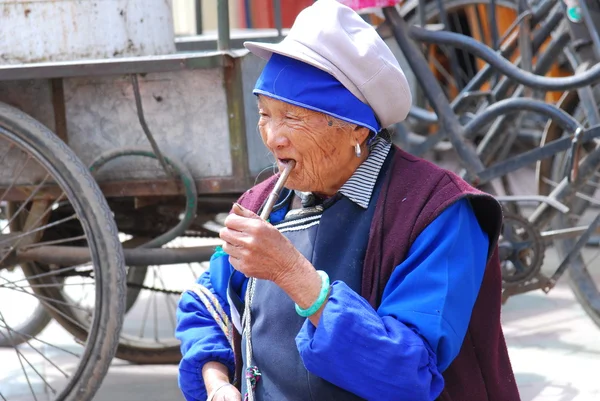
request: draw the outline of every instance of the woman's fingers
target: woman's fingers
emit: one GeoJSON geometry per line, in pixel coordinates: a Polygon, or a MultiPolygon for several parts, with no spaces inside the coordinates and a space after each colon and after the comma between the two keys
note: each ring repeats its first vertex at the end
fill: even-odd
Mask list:
{"type": "Polygon", "coordinates": [[[228,243],[235,246],[241,246],[242,244],[242,237],[245,235],[241,232],[237,231],[231,229],[227,227],[225,227],[220,230],[219,235],[220,239],[221,239],[227,243],[228,243]]]}
{"type": "Polygon", "coordinates": [[[225,227],[238,231],[243,232],[253,232],[259,229],[264,223],[260,218],[256,219],[255,218],[242,216],[232,213],[227,216],[224,223],[225,227]]]}
{"type": "Polygon", "coordinates": [[[247,272],[243,269],[243,265],[240,260],[240,259],[230,255],[229,258],[229,262],[234,269],[242,273],[248,277],[250,277],[246,274],[247,272]]]}
{"type": "Polygon", "coordinates": [[[245,208],[239,204],[235,202],[232,208],[232,213],[239,216],[254,219],[260,219],[260,216],[250,210],[245,208]]]}

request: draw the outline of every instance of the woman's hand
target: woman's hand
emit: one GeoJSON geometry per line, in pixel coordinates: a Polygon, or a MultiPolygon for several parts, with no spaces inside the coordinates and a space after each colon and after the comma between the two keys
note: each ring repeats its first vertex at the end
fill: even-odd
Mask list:
{"type": "Polygon", "coordinates": [[[225,241],[223,249],[230,257],[230,262],[234,268],[247,276],[279,283],[283,281],[302,265],[303,260],[307,262],[303,256],[277,229],[267,222],[261,219],[258,215],[236,203],[233,207],[232,212],[225,220],[225,227],[220,232],[220,238],[225,241]]]}
{"type": "MultiPolygon", "coordinates": [[[[236,203],[233,208],[233,212],[225,219],[225,227],[220,232],[220,238],[224,240],[223,250],[229,255],[230,262],[235,269],[250,277],[272,281],[282,289],[296,304],[305,309],[311,306],[318,297],[321,289],[321,279],[318,273],[309,261],[294,247],[292,243],[273,226],[261,219],[258,215],[236,203]]],[[[308,319],[317,327],[324,305],[308,319]]]]}
{"type": "Polygon", "coordinates": [[[210,401],[241,401],[241,394],[236,387],[229,383],[224,383],[223,387],[217,387],[217,389],[210,401]]]}
{"type": "Polygon", "coordinates": [[[227,367],[221,363],[214,361],[206,363],[203,367],[202,374],[208,395],[211,401],[241,401],[241,395],[237,388],[230,383],[229,380],[227,367]]]}

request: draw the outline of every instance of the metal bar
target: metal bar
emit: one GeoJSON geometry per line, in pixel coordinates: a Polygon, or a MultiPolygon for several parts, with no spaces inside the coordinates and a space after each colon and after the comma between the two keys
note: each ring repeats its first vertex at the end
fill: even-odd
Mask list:
{"type": "Polygon", "coordinates": [[[532,20],[532,25],[536,25],[544,19],[555,6],[559,0],[545,0],[540,4],[538,5],[536,9],[534,9],[534,16],[532,20]]]}
{"type": "MultiPolygon", "coordinates": [[[[214,246],[205,246],[181,248],[139,248],[123,249],[126,265],[134,266],[165,265],[195,263],[207,260],[211,257],[214,252],[214,246]]],[[[58,246],[40,246],[16,251],[15,260],[19,263],[29,261],[33,261],[45,264],[70,265],[77,265],[91,262],[90,250],[86,247],[58,246]]]]}
{"type": "MultiPolygon", "coordinates": [[[[591,86],[586,86],[577,90],[577,94],[579,97],[579,106],[583,109],[585,117],[587,118],[587,125],[592,126],[600,124],[600,114],[598,110],[594,88],[591,86]]],[[[575,75],[589,68],[591,64],[590,61],[585,61],[578,65],[577,57],[570,48],[566,48],[564,53],[567,59],[574,68],[575,75]]]]}
{"type": "Polygon", "coordinates": [[[434,124],[438,122],[437,116],[435,113],[423,108],[416,106],[412,106],[409,112],[409,116],[418,120],[429,123],[434,124]]]}
{"type": "Polygon", "coordinates": [[[202,53],[178,53],[159,56],[149,56],[107,59],[61,62],[36,63],[13,65],[0,65],[0,76],[3,80],[44,79],[78,77],[101,76],[179,71],[195,69],[216,68],[224,66],[226,62],[224,52],[204,52],[202,53]]]}
{"type": "MultiPolygon", "coordinates": [[[[464,128],[464,136],[471,137],[492,120],[495,120],[492,128],[486,135],[478,147],[478,152],[488,164],[492,162],[494,156],[498,156],[499,149],[506,141],[515,140],[503,134],[499,129],[508,118],[508,114],[526,111],[532,111],[546,116],[556,121],[567,132],[575,132],[580,126],[578,122],[566,112],[550,104],[537,100],[525,98],[513,98],[500,101],[486,108],[483,112],[476,115],[464,128]]],[[[516,95],[520,94],[522,87],[520,87],[516,95]]],[[[502,157],[495,158],[502,160],[502,157]]]]}
{"type": "MultiPolygon", "coordinates": [[[[127,197],[164,196],[176,196],[183,195],[183,190],[181,185],[177,181],[164,179],[158,179],[154,180],[133,180],[109,181],[99,182],[99,185],[105,197],[127,197]]],[[[240,194],[248,189],[248,179],[240,177],[209,177],[195,180],[197,190],[199,194],[203,195],[233,193],[234,194],[240,194]]],[[[6,195],[4,200],[9,201],[22,201],[26,199],[37,186],[33,184],[14,186],[11,188],[0,186],[0,193],[7,189],[6,195]]],[[[55,200],[63,193],[62,189],[57,185],[53,184],[46,184],[40,188],[40,191],[35,195],[34,199],[40,199],[55,200]]]]}
{"type": "MultiPolygon", "coordinates": [[[[488,10],[490,30],[491,42],[491,48],[495,51],[499,50],[500,45],[496,14],[496,0],[490,0],[490,2],[488,5],[488,10]]],[[[491,84],[494,85],[496,84],[499,78],[498,73],[492,70],[491,79],[491,84]]]]}
{"type": "MultiPolygon", "coordinates": [[[[550,15],[549,19],[536,30],[533,32],[532,47],[533,52],[537,53],[541,47],[551,36],[562,20],[563,16],[561,12],[557,10],[550,15]]],[[[494,70],[492,65],[486,64],[474,78],[471,82],[473,82],[472,86],[468,85],[465,89],[471,90],[474,88],[480,87],[492,74],[494,70]]],[[[509,43],[500,50],[500,56],[508,59],[517,48],[517,39],[512,39],[509,43]]],[[[503,93],[508,90],[509,85],[507,86],[503,86],[503,90],[497,89],[498,93],[503,93]]],[[[534,22],[536,20],[535,16],[531,18],[534,22]]],[[[497,93],[496,97],[502,97],[497,93]]],[[[454,108],[456,106],[452,103],[454,108]]]]}
{"type": "Polygon", "coordinates": [[[230,37],[229,14],[229,9],[228,0],[217,0],[218,35],[218,50],[230,50],[230,37]]]}
{"type": "MultiPolygon", "coordinates": [[[[508,136],[499,134],[501,129],[504,127],[509,116],[505,114],[498,118],[479,144],[477,149],[486,166],[491,162],[490,158],[494,158],[499,161],[506,156],[499,153],[500,146],[508,151],[516,138],[515,134],[512,139],[508,136]]],[[[569,40],[569,35],[565,32],[552,40],[548,46],[548,50],[541,55],[534,69],[534,73],[541,75],[545,75],[557,58],[554,54],[554,50],[563,48],[569,40]]],[[[506,91],[510,85],[509,80],[503,79],[495,90],[494,98],[504,96],[504,92],[500,96],[497,92],[506,91]]],[[[524,86],[519,85],[511,97],[514,98],[521,97],[524,92],[524,86]]],[[[489,106],[487,102],[482,105],[481,110],[489,106]]],[[[475,135],[478,131],[471,131],[470,134],[475,135]]],[[[469,139],[469,134],[465,133],[469,139]]],[[[590,125],[597,125],[593,123],[590,125]]]]}
{"type": "Polygon", "coordinates": [[[531,20],[531,14],[527,0],[518,0],[518,15],[526,15],[520,23],[518,39],[519,45],[522,69],[531,72],[533,68],[533,53],[531,43],[532,43],[531,20]]]}
{"type": "MultiPolygon", "coordinates": [[[[570,40],[568,32],[564,31],[551,39],[542,55],[538,55],[538,59],[535,67],[533,73],[537,75],[545,75],[555,62],[559,56],[558,52],[564,51],[570,40]]],[[[500,98],[504,97],[511,87],[515,85],[515,82],[505,77],[503,77],[498,85],[493,90],[495,98],[500,98]]],[[[542,45],[534,36],[533,50],[536,54],[542,45]]],[[[520,61],[519,57],[516,61],[520,61]]]]}
{"type": "Polygon", "coordinates": [[[488,7],[488,11],[490,27],[491,35],[491,46],[493,50],[498,50],[500,45],[499,40],[499,35],[497,23],[496,12],[496,0],[490,0],[488,7]]]}
{"type": "Polygon", "coordinates": [[[547,196],[535,195],[509,195],[507,196],[495,196],[495,199],[501,202],[529,202],[529,201],[546,203],[563,213],[568,213],[570,209],[565,205],[559,202],[554,199],[547,196]]]}
{"type": "Polygon", "coordinates": [[[277,29],[278,37],[282,37],[282,17],[281,0],[273,0],[274,11],[275,27],[277,29]]]}
{"type": "Polygon", "coordinates": [[[580,237],[577,241],[575,245],[568,253],[555,272],[551,277],[548,283],[548,287],[544,288],[546,292],[554,286],[558,280],[566,270],[573,262],[576,258],[580,256],[580,251],[588,242],[592,234],[594,234],[600,224],[600,214],[598,214],[592,222],[587,229],[580,237]]]}
{"type": "MultiPolygon", "coordinates": [[[[479,175],[481,182],[487,182],[495,178],[500,177],[553,155],[570,149],[572,140],[569,136],[555,140],[544,146],[533,149],[517,156],[512,157],[494,165],[484,170],[479,175]]],[[[566,204],[570,203],[563,198],[574,193],[575,189],[565,183],[560,184],[549,196],[555,198],[560,202],[566,204]],[[561,193],[560,198],[557,194],[561,193]]],[[[600,126],[596,126],[585,131],[582,136],[582,142],[587,142],[600,137],[600,126]]],[[[593,158],[588,157],[583,161],[589,163],[593,162],[600,163],[600,150],[592,153],[593,158]]],[[[591,165],[584,168],[580,167],[577,182],[582,175],[593,173],[591,165]]],[[[539,208],[548,208],[549,206],[544,203],[539,208]]]]}
{"type": "Polygon", "coordinates": [[[593,43],[593,50],[596,60],[600,59],[600,36],[597,29],[598,29],[594,21],[587,3],[587,0],[579,0],[578,2],[585,24],[588,29],[589,34],[591,39],[593,43]]]}
{"type": "Polygon", "coordinates": [[[433,43],[450,45],[467,50],[476,56],[486,61],[502,73],[521,84],[531,88],[549,91],[563,91],[575,89],[600,81],[600,64],[596,64],[590,69],[576,76],[564,77],[549,77],[539,76],[525,71],[514,65],[509,61],[495,53],[490,48],[474,39],[467,36],[445,31],[435,32],[420,28],[413,25],[410,29],[410,36],[416,40],[433,43]]]}
{"type": "MultiPolygon", "coordinates": [[[[557,11],[552,14],[547,22],[534,32],[533,43],[533,49],[536,53],[542,45],[561,21],[563,17],[561,13],[557,11]]],[[[460,93],[469,92],[479,88],[492,77],[494,70],[490,64],[485,64],[467,84],[460,93]]],[[[414,118],[421,119],[428,122],[437,123],[437,116],[433,113],[427,110],[414,107],[409,111],[409,115],[414,118]]],[[[501,57],[510,57],[517,48],[517,41],[514,40],[500,50],[501,57]]],[[[462,99],[460,95],[451,101],[451,106],[455,111],[459,106],[462,99]]],[[[533,21],[539,20],[538,14],[534,14],[533,21]]],[[[435,138],[431,138],[432,143],[438,140],[435,138]]],[[[509,85],[506,85],[506,91],[509,85]]]]}
{"type": "Polygon", "coordinates": [[[386,19],[390,24],[395,38],[407,61],[425,93],[440,121],[440,129],[446,132],[458,155],[462,166],[466,169],[470,176],[475,176],[485,168],[477,156],[472,144],[463,140],[463,128],[451,107],[439,82],[434,78],[427,62],[416,45],[408,35],[408,24],[399,14],[395,7],[387,7],[382,10],[386,19]]]}
{"type": "Polygon", "coordinates": [[[68,137],[66,113],[65,98],[63,83],[63,80],[59,78],[55,78],[50,80],[52,96],[52,101],[55,125],[55,134],[64,142],[68,144],[68,137]]]}
{"type": "Polygon", "coordinates": [[[172,178],[176,177],[167,163],[154,137],[149,128],[145,119],[137,74],[130,75],[135,102],[138,120],[146,137],[150,144],[165,173],[172,178]]]}
{"type": "Polygon", "coordinates": [[[578,121],[563,110],[549,103],[529,98],[511,98],[502,100],[493,104],[477,115],[465,126],[464,131],[467,137],[471,136],[492,120],[500,116],[505,116],[506,114],[524,111],[532,111],[546,116],[551,119],[555,120],[567,132],[574,132],[581,127],[578,121]]]}
{"type": "MultiPolygon", "coordinates": [[[[531,18],[533,15],[531,11],[525,11],[527,12],[520,13],[515,21],[513,21],[503,34],[504,35],[500,38],[499,42],[502,43],[508,38],[512,36],[514,30],[520,25],[523,20],[527,18],[531,18]]],[[[483,33],[481,36],[483,37],[483,33]]]]}
{"type": "MultiPolygon", "coordinates": [[[[450,62],[450,66],[455,83],[458,90],[462,89],[461,84],[460,75],[460,68],[454,49],[448,49],[447,55],[450,62]]],[[[445,30],[450,31],[451,28],[447,13],[442,0],[436,0],[437,5],[439,12],[440,19],[443,25],[445,30]]]]}
{"type": "Polygon", "coordinates": [[[200,36],[203,32],[202,10],[202,0],[195,0],[195,18],[196,34],[200,36]]]}
{"type": "Polygon", "coordinates": [[[246,138],[246,131],[243,88],[242,82],[241,59],[232,59],[231,64],[224,68],[224,84],[227,102],[230,148],[232,167],[232,175],[242,180],[246,180],[248,186],[251,186],[250,177],[250,170],[248,156],[248,150],[246,138]]]}
{"type": "MultiPolygon", "coordinates": [[[[218,51],[218,44],[217,35],[212,35],[208,33],[199,36],[178,37],[175,42],[177,52],[195,52],[218,51]]],[[[239,32],[233,31],[230,36],[230,45],[232,49],[244,49],[243,43],[246,41],[255,41],[267,43],[276,43],[282,40],[280,39],[287,35],[290,29],[282,29],[281,37],[271,30],[265,30],[246,32],[248,31],[239,32]]]]}
{"type": "Polygon", "coordinates": [[[545,240],[565,239],[570,238],[574,238],[580,235],[585,232],[588,228],[588,226],[581,226],[577,227],[571,227],[569,228],[552,230],[541,232],[541,237],[545,240]]]}
{"type": "MultiPolygon", "coordinates": [[[[487,166],[494,160],[501,160],[506,157],[506,153],[509,151],[518,135],[517,130],[513,130],[514,135],[501,135],[501,131],[505,126],[509,116],[505,114],[495,120],[493,124],[477,147],[479,155],[487,166]],[[503,152],[499,151],[502,147],[503,152]]],[[[547,50],[541,55],[534,69],[534,73],[540,75],[545,75],[555,61],[557,56],[555,52],[564,48],[570,39],[567,31],[560,35],[552,39],[548,46],[547,50]]],[[[511,84],[509,80],[504,77],[501,81],[497,88],[494,88],[494,97],[497,98],[504,96],[511,84]]],[[[519,85],[511,97],[514,98],[521,97],[525,92],[525,86],[519,85]]],[[[477,133],[477,131],[472,131],[466,136],[469,138],[477,133]]],[[[482,110],[489,106],[487,101],[481,107],[482,110]]],[[[595,125],[599,122],[592,122],[591,125],[595,125]]],[[[580,89],[581,92],[586,89],[580,89]]]]}

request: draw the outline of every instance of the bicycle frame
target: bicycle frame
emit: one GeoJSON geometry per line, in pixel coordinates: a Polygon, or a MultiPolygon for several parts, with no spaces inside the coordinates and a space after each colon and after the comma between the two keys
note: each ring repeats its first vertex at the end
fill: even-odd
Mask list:
{"type": "MultiPolygon", "coordinates": [[[[537,9],[530,11],[520,4],[519,8],[525,10],[507,30],[502,38],[511,37],[499,52],[500,60],[486,65],[475,75],[450,104],[455,112],[465,100],[474,96],[487,96],[493,101],[505,97],[512,86],[523,79],[519,69],[512,65],[508,67],[502,62],[505,57],[510,57],[517,48],[517,41],[511,31],[518,25],[543,23],[538,29],[534,30],[531,38],[527,37],[528,57],[517,57],[515,64],[520,63],[528,67],[523,71],[528,72],[531,55],[537,53],[543,44],[549,40],[548,46],[540,56],[527,85],[518,85],[510,97],[520,97],[532,87],[547,89],[546,84],[534,78],[545,75],[561,52],[566,53],[569,61],[574,57],[566,46],[569,40],[569,33],[564,16],[564,5],[556,7],[556,0],[544,0],[537,9]],[[512,67],[513,81],[504,76],[493,90],[483,92],[476,92],[480,87],[491,79],[494,72],[494,67],[506,70],[512,67]],[[552,32],[561,27],[558,34],[552,37],[552,32]],[[549,14],[549,18],[543,18],[549,14]]],[[[507,115],[498,117],[477,148],[477,152],[486,164],[491,163],[494,156],[498,159],[505,158],[510,148],[519,135],[517,132],[500,137],[498,134],[506,124],[507,115]]],[[[416,32],[410,32],[425,42],[445,43],[457,48],[466,48],[486,60],[489,59],[482,53],[492,54],[488,47],[480,44],[463,46],[463,36],[458,34],[443,37],[447,32],[434,33],[415,28],[416,32]]],[[[587,118],[591,125],[600,124],[600,116],[596,107],[586,107],[592,104],[593,95],[589,87],[581,87],[577,89],[579,97],[588,101],[582,103],[587,118]]],[[[438,133],[428,136],[422,143],[410,148],[411,153],[420,156],[434,148],[444,137],[441,129],[438,133]]],[[[437,116],[430,111],[414,106],[409,115],[416,120],[432,124],[437,122],[437,116]]],[[[524,45],[522,37],[527,35],[519,35],[519,48],[522,52],[524,45]]],[[[478,109],[483,110],[490,103],[486,101],[479,105],[478,109]]],[[[491,0],[490,6],[494,9],[495,0],[491,0]]],[[[471,134],[467,139],[474,139],[471,134]]],[[[564,81],[568,87],[570,82],[564,81]]],[[[441,8],[440,13],[446,13],[441,8]]],[[[524,32],[530,32],[529,27],[524,32]]]]}
{"type": "MultiPolygon", "coordinates": [[[[449,32],[434,32],[415,27],[409,28],[407,23],[399,14],[395,8],[383,8],[384,17],[390,23],[395,38],[424,93],[438,117],[441,133],[446,135],[454,147],[465,170],[464,177],[474,185],[481,187],[495,179],[547,157],[558,154],[600,137],[600,125],[596,125],[586,130],[572,117],[555,106],[531,99],[518,98],[506,99],[491,106],[465,126],[461,125],[440,84],[433,74],[423,54],[410,37],[435,43],[447,44],[466,49],[521,85],[546,90],[561,90],[581,88],[592,83],[600,81],[600,64],[576,76],[564,78],[546,78],[523,71],[495,53],[486,46],[466,36],[449,32]],[[473,132],[499,116],[524,109],[540,113],[556,120],[568,132],[573,133],[573,138],[568,137],[555,140],[546,145],[521,154],[486,168],[479,157],[475,148],[465,139],[473,132]]],[[[600,148],[596,148],[579,164],[577,176],[572,179],[566,176],[548,197],[556,202],[567,203],[593,174],[600,163],[600,148]]],[[[582,234],[574,248],[549,280],[538,283],[536,287],[548,292],[566,269],[571,258],[582,248],[600,223],[599,216],[582,234]]],[[[559,210],[544,202],[539,205],[528,220],[539,229],[546,227],[559,210]]]]}

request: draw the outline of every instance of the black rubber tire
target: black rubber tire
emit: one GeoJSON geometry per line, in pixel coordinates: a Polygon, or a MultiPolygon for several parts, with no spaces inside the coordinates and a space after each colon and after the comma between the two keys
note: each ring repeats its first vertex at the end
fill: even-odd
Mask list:
{"type": "MultiPolygon", "coordinates": [[[[491,2],[488,0],[444,0],[443,2],[446,12],[451,12],[461,8],[471,6],[476,4],[481,5],[486,5],[491,2]]],[[[428,23],[439,18],[439,10],[437,0],[427,0],[424,11],[425,19],[428,23]]],[[[418,8],[414,8],[409,11],[405,17],[406,20],[409,25],[419,25],[419,15],[418,8]]],[[[407,77],[415,88],[415,101],[420,102],[423,95],[419,86],[411,72],[409,70],[407,77]]],[[[517,9],[517,0],[496,0],[496,6],[517,9]]],[[[392,37],[390,40],[395,41],[392,37]]],[[[422,104],[417,104],[422,107],[422,104]]],[[[420,7],[421,5],[416,6],[420,7]]]]}
{"type": "MultiPolygon", "coordinates": [[[[596,325],[600,328],[600,291],[588,269],[582,253],[580,252],[569,266],[567,270],[567,276],[569,285],[575,297],[584,310],[596,325]]],[[[553,241],[556,250],[558,255],[558,260],[562,261],[574,246],[577,239],[563,239],[553,241]]],[[[566,215],[558,213],[552,224],[552,229],[562,229],[572,227],[577,224],[566,215]]],[[[583,213],[590,203],[580,201],[577,199],[568,205],[570,209],[570,214],[579,215],[583,213]]],[[[556,175],[552,178],[559,178],[559,174],[564,171],[563,158],[555,158],[555,167],[554,171],[556,175]]]]}
{"type": "MultiPolygon", "coordinates": [[[[0,135],[21,147],[34,157],[51,173],[70,201],[87,236],[92,258],[96,283],[96,302],[90,327],[87,331],[70,332],[86,344],[78,367],[67,386],[55,399],[63,401],[85,401],[93,399],[106,373],[115,354],[124,316],[126,289],[124,257],[117,230],[111,211],[100,189],[86,167],[69,147],[45,126],[16,108],[0,103],[0,135]]],[[[51,313],[58,323],[67,328],[61,315],[51,313]]]]}
{"type": "MultiPolygon", "coordinates": [[[[567,276],[569,285],[575,297],[584,310],[596,325],[600,328],[600,290],[589,270],[581,251],[567,269],[567,276]]],[[[565,153],[553,156],[552,173],[552,180],[559,183],[566,172],[565,153]]],[[[559,261],[562,261],[574,246],[577,239],[563,239],[553,241],[555,247],[558,255],[559,261]]],[[[582,224],[566,215],[559,213],[552,222],[552,229],[562,229],[580,225],[582,224]]],[[[571,203],[567,204],[570,209],[569,216],[581,216],[590,205],[590,203],[576,196],[571,203]]],[[[572,114],[578,121],[583,122],[585,118],[580,106],[577,106],[572,114]]],[[[590,197],[594,197],[594,186],[588,185],[578,191],[590,197]]],[[[598,109],[598,100],[600,100],[600,86],[594,87],[594,98],[597,99],[596,106],[598,109]]],[[[577,99],[577,104],[582,100],[577,99]]],[[[566,134],[570,136],[570,132],[566,134]]]]}

